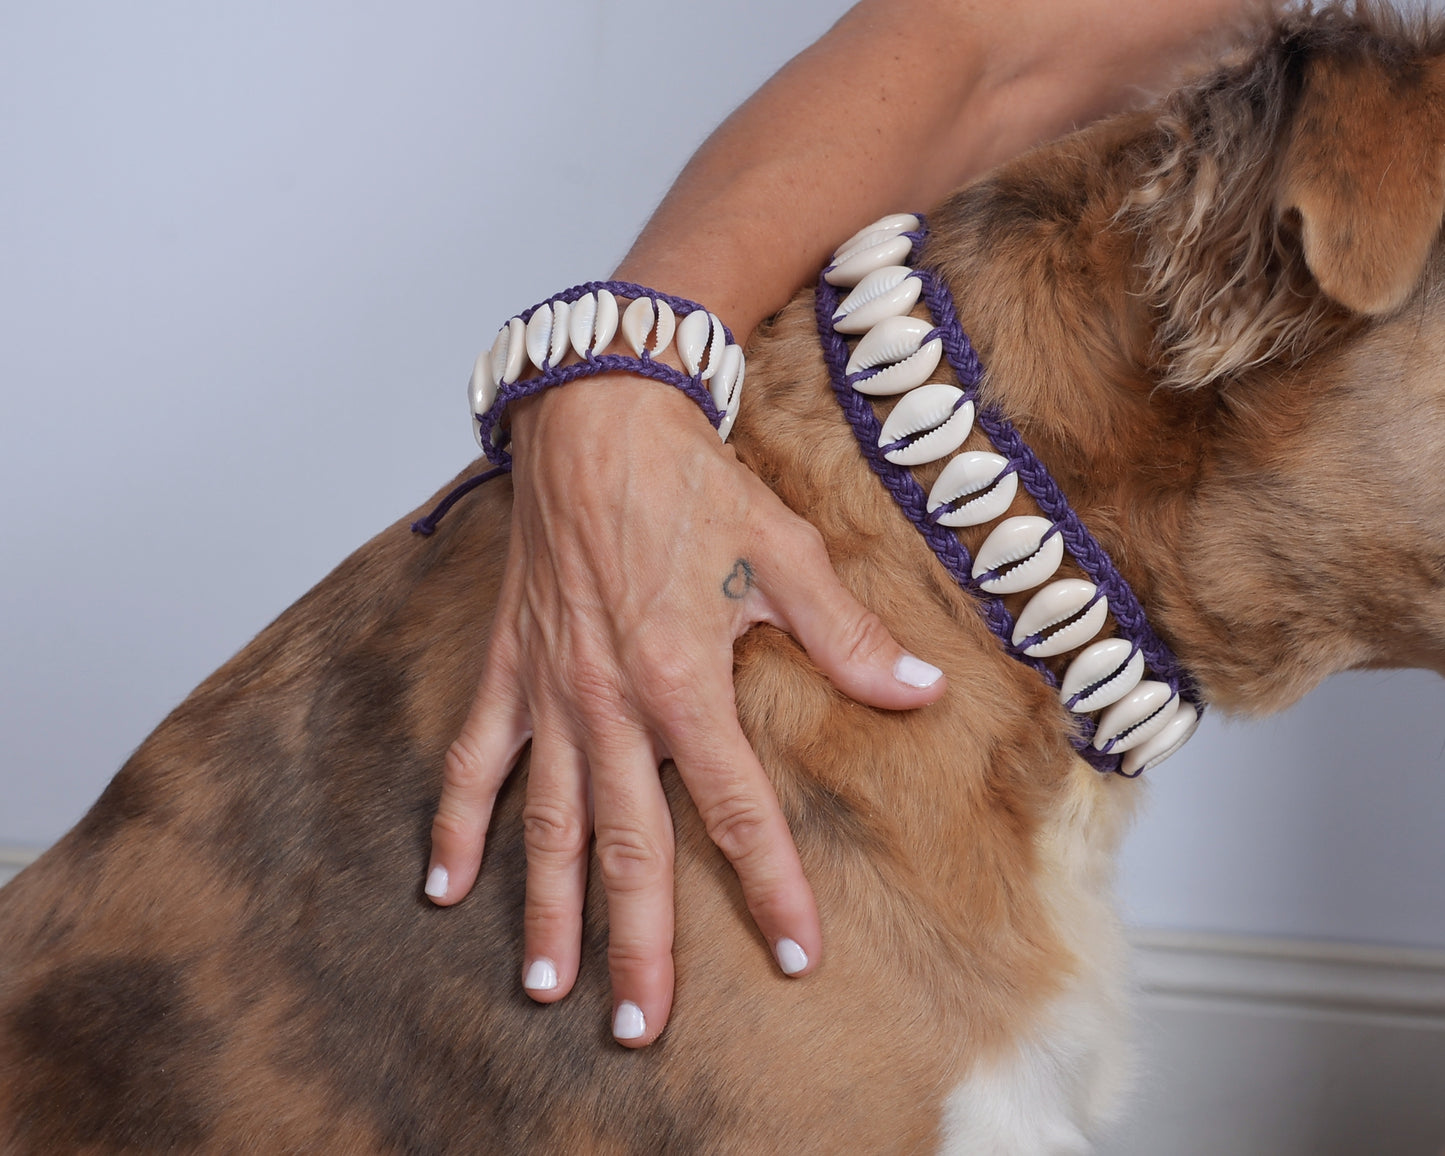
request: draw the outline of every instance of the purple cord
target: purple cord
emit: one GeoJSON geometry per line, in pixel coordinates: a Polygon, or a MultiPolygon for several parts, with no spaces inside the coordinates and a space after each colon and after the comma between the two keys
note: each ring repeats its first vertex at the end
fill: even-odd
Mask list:
{"type": "MultiPolygon", "coordinates": [[[[891,447],[879,447],[880,426],[870,398],[855,391],[852,384],[868,373],[845,374],[850,348],[831,323],[840,301],[837,290],[820,277],[816,298],[817,324],[833,388],[867,461],[957,583],[979,599],[985,621],[1010,655],[1039,672],[1052,687],[1059,681],[1043,661],[1022,652],[1038,638],[1032,637],[1015,646],[1012,641],[1013,621],[1001,599],[980,587],[991,575],[972,576],[972,558],[955,533],[940,525],[927,509],[927,497],[911,470],[888,461],[884,455],[891,447]]],[[[1158,637],[1129,585],[1069,505],[1056,482],[1009,420],[995,406],[979,407],[974,421],[1019,475],[1024,488],[1063,539],[1066,549],[1108,602],[1122,636],[1143,653],[1153,675],[1202,711],[1197,689],[1166,643],[1158,637]]],[[[964,394],[962,401],[975,400],[983,375],[983,366],[960,323],[947,285],[930,269],[916,269],[935,328],[925,339],[939,338],[964,394]]],[[[1122,756],[1096,750],[1091,743],[1096,727],[1092,719],[1081,716],[1071,744],[1095,769],[1122,774],[1122,756]]],[[[915,260],[927,235],[926,225],[912,233],[915,260]]]]}
{"type": "MultiPolygon", "coordinates": [[[[549,361],[540,375],[501,385],[490,410],[474,419],[478,422],[477,436],[486,456],[503,470],[511,470],[512,459],[505,447],[510,435],[508,431],[494,440],[502,414],[511,402],[581,378],[613,372],[627,372],[670,384],[683,391],[701,408],[715,429],[719,427],[724,417],[699,375],[690,376],[656,360],[645,350],[640,357],[615,354],[586,354],[582,361],[563,367],[552,367],[549,361]]],[[[667,303],[679,318],[705,308],[696,302],[662,293],[634,283],[614,280],[589,282],[569,288],[517,314],[525,324],[542,305],[563,302],[570,304],[589,294],[603,290],[632,299],[647,297],[667,303]]],[[[723,330],[728,343],[733,343],[733,335],[724,323],[723,330]]]]}
{"type": "Polygon", "coordinates": [[[506,473],[505,469],[497,467],[466,479],[447,494],[429,514],[411,524],[412,532],[425,536],[430,536],[446,513],[463,497],[481,485],[506,473]]]}

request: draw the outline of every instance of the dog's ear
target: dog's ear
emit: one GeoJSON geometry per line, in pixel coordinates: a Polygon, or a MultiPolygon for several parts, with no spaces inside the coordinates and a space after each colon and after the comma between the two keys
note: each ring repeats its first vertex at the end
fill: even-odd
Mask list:
{"type": "Polygon", "coordinates": [[[1417,286],[1438,233],[1445,207],[1445,61],[1399,71],[1389,70],[1379,60],[1333,56],[1310,61],[1284,156],[1276,204],[1279,214],[1297,213],[1305,262],[1325,294],[1350,310],[1367,315],[1385,314],[1401,306],[1417,286]]]}

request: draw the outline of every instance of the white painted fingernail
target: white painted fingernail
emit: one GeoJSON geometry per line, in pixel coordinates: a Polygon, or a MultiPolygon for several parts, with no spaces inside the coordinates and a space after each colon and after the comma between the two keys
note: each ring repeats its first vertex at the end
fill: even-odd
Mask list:
{"type": "Polygon", "coordinates": [[[524,980],[524,987],[529,990],[536,991],[553,991],[558,985],[558,977],[555,967],[551,961],[543,958],[538,958],[531,963],[527,970],[524,980]]]}
{"type": "Polygon", "coordinates": [[[790,938],[785,937],[778,940],[775,946],[775,952],[778,964],[783,972],[788,975],[797,975],[806,969],[809,961],[805,951],[798,943],[790,938]]]}
{"type": "Polygon", "coordinates": [[[904,653],[898,660],[894,668],[894,677],[900,682],[913,688],[925,688],[934,684],[942,675],[942,670],[909,654],[904,653]]]}
{"type": "Polygon", "coordinates": [[[448,872],[444,866],[438,865],[432,868],[427,878],[424,889],[426,895],[434,899],[440,899],[446,897],[449,880],[448,872]]]}
{"type": "Polygon", "coordinates": [[[612,1028],[613,1036],[619,1040],[633,1040],[641,1038],[645,1031],[645,1018],[639,1006],[630,1001],[624,1001],[616,1008],[612,1028]]]}

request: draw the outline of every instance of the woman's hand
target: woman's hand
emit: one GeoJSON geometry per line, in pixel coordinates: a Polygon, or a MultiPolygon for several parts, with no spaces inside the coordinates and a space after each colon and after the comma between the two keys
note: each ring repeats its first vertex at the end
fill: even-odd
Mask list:
{"type": "Polygon", "coordinates": [[[439,904],[457,903],[475,882],[494,799],[525,743],[533,743],[524,817],[527,855],[524,986],[541,1003],[563,998],[576,979],[591,835],[608,898],[614,1037],[634,1047],[652,1042],[664,1027],[672,1000],[673,832],[657,766],[672,758],[713,840],[736,868],[750,910],[784,973],[805,974],[820,960],[821,934],[815,903],[775,794],[736,720],[732,674],[732,642],[756,622],[768,622],[792,633],[837,687],[861,702],[901,710],[934,701],[944,690],[939,670],[903,652],[880,622],[839,585],[817,531],[786,508],[720,441],[697,407],[679,391],[643,379],[613,378],[555,389],[514,410],[515,497],[509,558],[478,697],[447,760],[426,892],[439,904]]]}

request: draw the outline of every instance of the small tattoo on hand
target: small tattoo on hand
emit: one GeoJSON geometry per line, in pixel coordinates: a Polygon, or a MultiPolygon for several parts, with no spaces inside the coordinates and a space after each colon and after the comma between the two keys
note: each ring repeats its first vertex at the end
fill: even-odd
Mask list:
{"type": "Polygon", "coordinates": [[[742,600],[754,584],[754,572],[750,564],[744,559],[739,558],[735,563],[731,571],[722,584],[722,592],[729,600],[742,600]]]}

